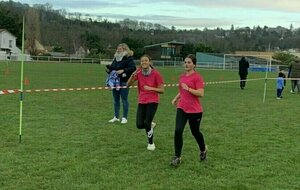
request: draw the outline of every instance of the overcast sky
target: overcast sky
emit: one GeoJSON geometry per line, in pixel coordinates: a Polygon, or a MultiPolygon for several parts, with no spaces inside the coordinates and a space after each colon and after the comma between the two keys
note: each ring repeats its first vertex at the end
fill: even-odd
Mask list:
{"type": "Polygon", "coordinates": [[[126,18],[133,20],[156,23],[169,27],[174,26],[178,29],[203,29],[204,27],[211,28],[215,28],[219,27],[225,29],[229,29],[233,23],[235,28],[248,26],[252,28],[255,25],[272,27],[281,26],[289,28],[291,24],[296,28],[300,28],[300,0],[224,0],[121,0],[35,0],[12,0],[30,5],[37,4],[44,4],[48,3],[52,5],[54,9],[64,9],[68,12],[79,12],[83,14],[99,15],[111,21],[122,20],[126,18]]]}

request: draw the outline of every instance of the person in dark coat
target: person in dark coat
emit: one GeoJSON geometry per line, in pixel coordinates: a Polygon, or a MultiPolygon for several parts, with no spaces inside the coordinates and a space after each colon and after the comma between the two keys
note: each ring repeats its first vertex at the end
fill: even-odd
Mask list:
{"type": "Polygon", "coordinates": [[[240,84],[240,88],[243,90],[245,88],[247,76],[248,74],[249,63],[248,62],[245,58],[246,57],[242,57],[240,61],[239,62],[239,68],[240,84]]]}
{"type": "Polygon", "coordinates": [[[299,81],[300,75],[300,61],[298,57],[289,65],[289,76],[287,77],[291,78],[291,91],[289,92],[294,93],[295,93],[295,89],[297,88],[299,94],[300,92],[300,85],[299,81]]]}
{"type": "Polygon", "coordinates": [[[127,44],[123,43],[122,43],[117,46],[117,47],[112,64],[107,67],[106,71],[109,75],[112,71],[115,71],[118,75],[120,79],[120,88],[114,88],[112,89],[114,104],[114,115],[113,119],[109,120],[110,123],[119,122],[120,120],[120,113],[119,115],[120,107],[120,98],[122,99],[123,107],[123,116],[121,120],[121,124],[125,124],[127,123],[128,111],[129,107],[128,98],[129,90],[126,86],[126,84],[131,75],[136,69],[133,56],[133,51],[130,50],[127,44]]]}

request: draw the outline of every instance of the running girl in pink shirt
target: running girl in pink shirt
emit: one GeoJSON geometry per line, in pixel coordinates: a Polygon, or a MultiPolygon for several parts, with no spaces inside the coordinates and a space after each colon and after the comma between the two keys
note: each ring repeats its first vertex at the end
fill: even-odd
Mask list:
{"type": "Polygon", "coordinates": [[[143,55],[140,59],[140,68],[135,71],[128,80],[127,85],[128,87],[132,85],[135,81],[138,81],[138,104],[136,120],[136,125],[138,129],[145,129],[147,134],[148,139],[148,143],[147,150],[155,150],[155,145],[153,141],[153,127],[151,127],[152,121],[155,115],[158,106],[159,100],[159,93],[163,93],[164,91],[163,78],[157,70],[152,67],[151,62],[151,58],[147,55],[143,55]]]}
{"type": "Polygon", "coordinates": [[[179,92],[172,101],[172,104],[177,106],[176,121],[175,134],[174,136],[175,154],[170,164],[173,166],[178,166],[181,162],[181,153],[183,145],[183,137],[182,137],[185,126],[188,120],[190,127],[191,131],[198,144],[200,153],[200,159],[201,161],[206,159],[207,149],[205,145],[204,138],[200,130],[200,125],[202,117],[203,109],[199,97],[204,97],[204,81],[201,75],[195,71],[196,63],[196,59],[195,55],[190,54],[185,58],[184,63],[185,73],[180,76],[179,83],[179,92]]]}

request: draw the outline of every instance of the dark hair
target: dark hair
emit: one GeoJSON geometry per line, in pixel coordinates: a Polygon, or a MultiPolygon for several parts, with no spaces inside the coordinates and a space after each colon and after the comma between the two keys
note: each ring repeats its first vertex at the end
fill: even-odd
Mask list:
{"type": "Polygon", "coordinates": [[[278,73],[278,77],[285,77],[284,73],[280,72],[278,73]]]}
{"type": "Polygon", "coordinates": [[[190,58],[192,61],[195,66],[197,62],[196,56],[193,54],[188,54],[186,57],[186,58],[190,58]]]}
{"type": "MultiPolygon", "coordinates": [[[[150,62],[152,62],[152,58],[147,54],[145,54],[141,56],[140,59],[144,57],[147,57],[148,58],[150,62]]],[[[151,66],[149,67],[154,68],[152,64],[149,65],[151,66]]]]}
{"type": "Polygon", "coordinates": [[[143,58],[141,57],[146,57],[150,60],[148,61],[152,61],[152,58],[147,54],[145,54],[140,57],[143,58]]]}

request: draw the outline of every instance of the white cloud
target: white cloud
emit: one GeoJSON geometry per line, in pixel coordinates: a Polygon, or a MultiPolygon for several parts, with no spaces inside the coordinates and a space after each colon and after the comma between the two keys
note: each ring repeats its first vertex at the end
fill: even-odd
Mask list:
{"type": "Polygon", "coordinates": [[[158,0],[47,0],[14,0],[30,4],[44,4],[47,2],[57,9],[65,8],[68,12],[80,12],[85,14],[96,15],[112,20],[121,20],[128,18],[141,21],[157,23],[166,26],[174,26],[177,28],[202,28],[206,27],[211,28],[221,27],[226,28],[230,28],[231,24],[239,26],[250,26],[258,25],[262,26],[266,25],[271,27],[279,25],[287,27],[292,24],[296,27],[300,27],[300,4],[299,0],[253,0],[249,1],[241,0],[158,0]]]}
{"type": "MultiPolygon", "coordinates": [[[[174,4],[188,5],[193,7],[204,8],[202,7],[211,8],[215,8],[236,9],[245,9],[266,10],[270,10],[286,12],[299,12],[300,8],[300,4],[299,0],[253,0],[249,1],[241,0],[184,0],[186,1],[178,0],[165,0],[161,1],[157,0],[156,3],[162,2],[166,2],[174,4]]],[[[155,2],[155,0],[150,2],[155,2]]]]}

